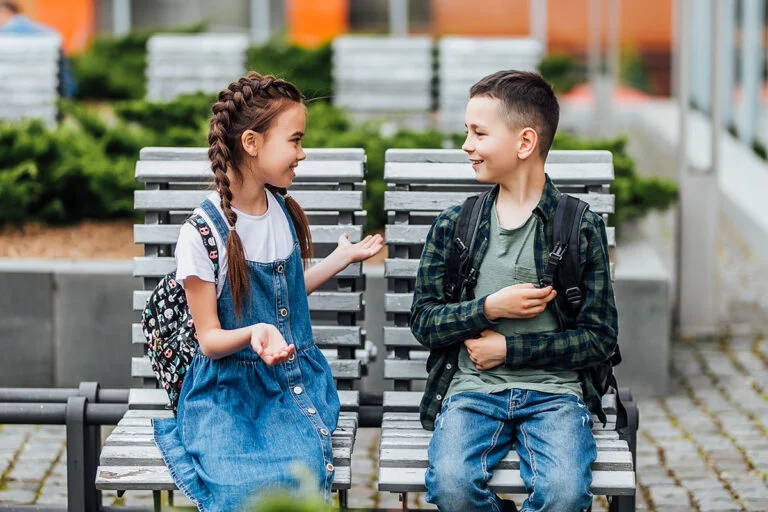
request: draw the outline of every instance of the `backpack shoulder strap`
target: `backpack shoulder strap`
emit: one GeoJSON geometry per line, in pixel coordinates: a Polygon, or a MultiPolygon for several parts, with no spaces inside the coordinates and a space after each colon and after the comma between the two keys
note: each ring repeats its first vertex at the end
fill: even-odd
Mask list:
{"type": "Polygon", "coordinates": [[[218,284],[219,272],[219,253],[216,240],[211,229],[203,217],[195,214],[190,216],[186,221],[196,229],[202,238],[203,245],[206,249],[213,264],[215,283],[218,284]]]}
{"type": "Polygon", "coordinates": [[[490,190],[483,193],[470,196],[463,203],[458,216],[454,231],[453,246],[449,258],[446,273],[445,298],[446,302],[459,302],[465,288],[472,289],[477,277],[477,272],[475,268],[466,269],[471,265],[474,247],[483,206],[491,191],[490,190]]]}
{"type": "Polygon", "coordinates": [[[583,299],[580,287],[581,274],[580,270],[579,233],[584,215],[589,205],[585,202],[567,194],[562,194],[555,213],[553,227],[553,249],[541,280],[543,286],[556,285],[560,292],[564,294],[570,307],[574,309],[580,308],[583,299]]]}

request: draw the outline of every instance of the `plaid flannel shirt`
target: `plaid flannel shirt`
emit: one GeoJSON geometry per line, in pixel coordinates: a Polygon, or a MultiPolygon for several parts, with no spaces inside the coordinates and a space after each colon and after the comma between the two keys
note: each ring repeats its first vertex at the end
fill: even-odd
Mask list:
{"type": "MultiPolygon", "coordinates": [[[[578,371],[585,403],[605,423],[605,418],[596,386],[588,370],[609,359],[617,343],[618,321],[610,273],[607,238],[602,217],[588,209],[583,219],[579,239],[582,274],[583,306],[575,315],[569,315],[558,304],[561,297],[547,305],[556,313],[561,329],[557,332],[532,333],[507,336],[505,365],[511,369],[540,368],[555,371],[565,370],[578,371]]],[[[477,337],[482,331],[495,325],[484,313],[485,297],[474,298],[462,297],[459,303],[445,303],[443,289],[447,264],[453,246],[454,230],[461,206],[457,205],[442,212],[432,224],[421,256],[411,310],[410,327],[416,339],[430,350],[427,366],[428,376],[420,408],[421,423],[426,430],[434,430],[434,422],[458,365],[459,350],[464,340],[477,337]]],[[[542,197],[534,211],[537,223],[534,246],[536,269],[540,280],[548,260],[554,214],[561,194],[547,175],[542,197]]],[[[478,270],[488,247],[491,208],[499,191],[497,185],[484,206],[474,249],[473,266],[478,270]]]]}

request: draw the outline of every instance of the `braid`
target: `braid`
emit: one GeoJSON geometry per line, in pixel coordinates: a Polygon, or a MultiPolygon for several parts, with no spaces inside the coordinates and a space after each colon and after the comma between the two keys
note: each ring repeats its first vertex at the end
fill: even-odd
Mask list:
{"type": "MultiPolygon", "coordinates": [[[[243,151],[240,138],[247,129],[263,134],[268,130],[275,118],[291,104],[302,103],[301,93],[293,84],[272,76],[263,76],[255,72],[251,72],[247,75],[239,78],[219,93],[217,101],[213,105],[208,138],[209,148],[208,154],[214,176],[214,185],[220,197],[221,208],[230,227],[226,245],[227,254],[228,274],[237,317],[241,317],[242,307],[249,295],[249,279],[242,241],[234,228],[237,221],[237,215],[232,207],[231,175],[242,184],[243,176],[238,163],[241,159],[243,151]]],[[[306,261],[312,257],[312,244],[306,215],[295,200],[287,197],[286,206],[299,238],[302,258],[306,261]]],[[[267,188],[285,195],[285,190],[267,184],[267,188]]]]}

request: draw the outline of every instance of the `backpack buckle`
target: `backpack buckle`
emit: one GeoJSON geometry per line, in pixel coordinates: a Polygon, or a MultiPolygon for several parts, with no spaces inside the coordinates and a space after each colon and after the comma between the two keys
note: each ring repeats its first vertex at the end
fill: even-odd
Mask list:
{"type": "Polygon", "coordinates": [[[562,244],[558,241],[555,245],[553,249],[550,254],[550,260],[553,264],[558,265],[561,261],[565,253],[567,248],[567,244],[562,244]]]}
{"type": "Polygon", "coordinates": [[[565,295],[568,302],[573,308],[577,308],[581,306],[582,301],[581,292],[578,287],[572,287],[565,290],[565,295]]]}

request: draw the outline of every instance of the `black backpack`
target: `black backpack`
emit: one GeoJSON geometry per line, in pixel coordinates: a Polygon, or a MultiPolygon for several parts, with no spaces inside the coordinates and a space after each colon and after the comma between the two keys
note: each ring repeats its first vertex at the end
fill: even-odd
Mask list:
{"type": "MultiPolygon", "coordinates": [[[[169,393],[170,407],[175,415],[184,378],[198,347],[197,335],[191,314],[187,303],[184,289],[176,281],[176,272],[173,271],[162,278],[150,295],[142,314],[142,328],[148,347],[147,353],[159,384],[169,393]]],[[[201,216],[193,215],[185,221],[197,228],[214,266],[215,280],[218,284],[218,273],[219,269],[217,244],[212,230],[201,216]]]]}
{"type": "MultiPolygon", "coordinates": [[[[556,300],[559,307],[574,315],[580,310],[583,300],[579,247],[579,234],[583,217],[589,207],[588,203],[566,194],[562,194],[554,216],[553,233],[554,244],[550,251],[549,260],[539,284],[543,287],[551,285],[559,292],[556,300]]],[[[474,248],[483,206],[491,194],[492,189],[481,194],[473,195],[467,198],[462,205],[457,221],[453,241],[454,247],[450,254],[446,271],[446,282],[444,290],[445,302],[458,302],[466,291],[467,297],[472,297],[479,273],[472,265],[474,248]]],[[[618,416],[617,427],[626,426],[626,413],[619,397],[618,385],[613,372],[613,367],[621,363],[621,354],[618,345],[608,360],[588,370],[600,396],[606,395],[613,387],[616,394],[618,416]]]]}

